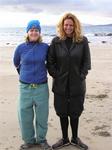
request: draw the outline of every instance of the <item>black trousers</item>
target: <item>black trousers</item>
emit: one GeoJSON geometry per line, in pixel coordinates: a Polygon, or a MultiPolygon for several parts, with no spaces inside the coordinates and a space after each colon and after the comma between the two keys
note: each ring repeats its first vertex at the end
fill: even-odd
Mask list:
{"type": "MultiPolygon", "coordinates": [[[[69,119],[68,117],[60,117],[60,121],[62,133],[62,138],[67,139],[68,137],[68,133],[69,119]]],[[[75,139],[78,137],[78,132],[79,118],[71,118],[70,116],[70,122],[72,134],[72,138],[75,139]]]]}

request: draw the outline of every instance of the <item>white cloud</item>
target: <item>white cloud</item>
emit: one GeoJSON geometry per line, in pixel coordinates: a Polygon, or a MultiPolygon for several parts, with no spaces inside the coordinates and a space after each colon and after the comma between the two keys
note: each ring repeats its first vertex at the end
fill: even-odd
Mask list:
{"type": "Polygon", "coordinates": [[[34,19],[38,18],[42,23],[43,24],[48,24],[46,25],[55,24],[58,22],[59,18],[63,13],[68,12],[72,12],[78,16],[82,23],[99,24],[112,23],[112,11],[111,7],[112,5],[112,1],[110,0],[34,0],[30,1],[26,0],[0,0],[0,25],[11,26],[15,25],[22,26],[26,24],[30,19],[34,19]],[[6,19],[6,20],[4,19],[5,17],[6,19]]]}
{"type": "Polygon", "coordinates": [[[19,11],[30,12],[34,13],[46,11],[46,12],[50,12],[54,13],[54,14],[63,12],[64,11],[70,11],[68,10],[74,11],[74,10],[76,11],[94,13],[98,12],[98,13],[102,14],[102,13],[110,16],[111,13],[112,15],[112,8],[111,10],[112,2],[111,0],[34,0],[30,1],[26,0],[0,0],[0,5],[1,9],[7,8],[8,9],[11,11],[19,11]],[[106,9],[105,7],[106,5],[106,9]]]}

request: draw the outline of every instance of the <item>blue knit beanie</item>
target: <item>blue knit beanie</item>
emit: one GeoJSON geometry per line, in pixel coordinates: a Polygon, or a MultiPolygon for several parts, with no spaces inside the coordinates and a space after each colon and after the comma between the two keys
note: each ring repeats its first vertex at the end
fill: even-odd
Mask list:
{"type": "Polygon", "coordinates": [[[40,33],[41,31],[41,29],[39,20],[31,20],[28,24],[26,30],[27,33],[30,29],[35,28],[39,30],[40,33]]]}

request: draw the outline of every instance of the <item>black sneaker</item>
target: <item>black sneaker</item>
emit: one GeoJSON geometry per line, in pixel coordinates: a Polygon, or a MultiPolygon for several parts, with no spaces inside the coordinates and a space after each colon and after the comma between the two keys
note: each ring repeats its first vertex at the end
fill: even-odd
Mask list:
{"type": "Polygon", "coordinates": [[[61,139],[56,143],[53,145],[52,146],[53,149],[58,149],[62,147],[70,145],[70,142],[68,138],[66,139],[62,139],[64,138],[61,139]]]}
{"type": "Polygon", "coordinates": [[[32,148],[38,145],[35,143],[34,144],[28,143],[24,143],[26,144],[22,144],[20,147],[20,150],[27,150],[32,148]]]}
{"type": "Polygon", "coordinates": [[[72,137],[71,142],[71,144],[83,150],[88,150],[88,146],[81,141],[80,138],[73,139],[72,137]]]}
{"type": "Polygon", "coordinates": [[[45,142],[41,143],[40,142],[40,147],[41,145],[42,150],[52,150],[52,148],[48,143],[46,140],[45,142]]]}

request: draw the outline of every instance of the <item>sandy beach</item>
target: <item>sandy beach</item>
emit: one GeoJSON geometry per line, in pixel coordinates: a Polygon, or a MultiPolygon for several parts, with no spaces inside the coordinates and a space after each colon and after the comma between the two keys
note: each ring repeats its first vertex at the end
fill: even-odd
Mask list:
{"type": "MultiPolygon", "coordinates": [[[[97,44],[90,43],[91,54],[92,60],[92,69],[89,74],[87,78],[87,91],[85,103],[85,109],[83,113],[80,118],[79,137],[88,145],[90,150],[112,150],[112,44],[105,43],[97,44]]],[[[22,144],[20,129],[19,127],[17,113],[17,105],[19,93],[19,87],[18,76],[12,62],[12,59],[15,47],[6,46],[4,47],[0,47],[0,150],[18,150],[20,145],[22,144]]],[[[49,110],[50,108],[49,117],[49,127],[47,137],[48,141],[51,145],[58,140],[61,136],[61,132],[58,118],[55,113],[53,105],[53,94],[51,91],[52,79],[48,76],[49,80],[50,102],[49,110]]],[[[68,146],[62,150],[77,150],[79,149],[73,146],[68,146]]],[[[69,136],[71,139],[71,129],[69,129],[69,136]]],[[[33,150],[39,149],[38,147],[33,150]]]]}

